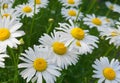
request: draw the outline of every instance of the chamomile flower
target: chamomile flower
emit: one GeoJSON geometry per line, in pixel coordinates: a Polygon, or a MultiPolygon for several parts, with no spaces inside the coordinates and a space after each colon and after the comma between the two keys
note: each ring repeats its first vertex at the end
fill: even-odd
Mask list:
{"type": "Polygon", "coordinates": [[[105,3],[108,8],[114,12],[116,12],[120,13],[120,6],[116,4],[114,4],[109,1],[108,1],[105,3]]]}
{"type": "Polygon", "coordinates": [[[12,6],[14,2],[14,0],[1,0],[0,3],[1,8],[3,9],[12,8],[12,6]]]}
{"type": "Polygon", "coordinates": [[[119,28],[110,28],[112,27],[104,29],[100,32],[101,37],[102,36],[105,36],[107,41],[109,38],[109,43],[112,44],[112,43],[118,48],[120,45],[120,26],[116,26],[119,28]]]}
{"type": "Polygon", "coordinates": [[[105,19],[105,17],[98,17],[94,15],[96,14],[91,14],[93,15],[85,15],[87,16],[83,19],[84,23],[85,24],[89,26],[90,28],[97,27],[98,30],[102,28],[106,28],[104,27],[108,24],[107,23],[105,19]]]}
{"type": "Polygon", "coordinates": [[[1,16],[2,18],[6,17],[7,18],[8,17],[12,19],[13,18],[17,20],[21,20],[17,17],[19,17],[17,12],[14,10],[16,9],[10,8],[6,9],[1,9],[1,16]]]}
{"type": "Polygon", "coordinates": [[[93,49],[98,47],[96,43],[98,42],[98,38],[89,34],[88,35],[88,30],[84,30],[81,28],[75,25],[74,25],[73,21],[69,20],[70,24],[66,23],[59,23],[60,27],[56,28],[59,30],[64,32],[62,33],[63,35],[63,40],[66,40],[68,45],[69,45],[70,49],[71,49],[78,54],[83,54],[92,53],[93,49]]]}
{"type": "Polygon", "coordinates": [[[83,16],[82,12],[81,14],[80,12],[78,16],[78,10],[76,8],[72,8],[66,9],[67,8],[62,8],[61,13],[63,17],[67,20],[72,19],[70,20],[74,20],[78,19],[76,20],[81,20],[81,19],[83,16]]]}
{"type": "Polygon", "coordinates": [[[67,69],[68,66],[74,64],[75,65],[77,63],[78,59],[78,55],[75,55],[77,54],[73,52],[75,51],[71,51],[68,46],[67,44],[63,39],[62,33],[60,32],[53,31],[55,32],[51,33],[51,36],[47,35],[49,34],[44,34],[44,36],[42,36],[39,40],[39,42],[43,45],[48,47],[49,49],[50,51],[51,49],[52,54],[51,54],[53,58],[53,62],[57,62],[56,63],[60,68],[65,69],[63,68],[67,69]]]}
{"type": "Polygon", "coordinates": [[[105,21],[107,22],[107,26],[112,27],[114,27],[116,22],[117,22],[117,21],[110,18],[106,18],[105,16],[105,21]]]}
{"type": "Polygon", "coordinates": [[[82,2],[82,0],[59,0],[62,4],[63,6],[68,7],[78,7],[82,2]]]}
{"type": "Polygon", "coordinates": [[[0,66],[1,68],[5,68],[5,62],[4,64],[5,59],[4,58],[10,57],[8,55],[4,53],[0,53],[0,66]]]}
{"type": "MultiPolygon", "coordinates": [[[[26,17],[24,16],[31,17],[32,18],[34,14],[34,3],[28,3],[20,5],[19,5],[15,8],[17,13],[18,13],[20,17],[22,14],[22,18],[26,17]]],[[[36,6],[35,13],[36,15],[39,11],[39,10],[36,6]]]]}
{"type": "Polygon", "coordinates": [[[112,59],[110,62],[107,57],[100,57],[100,60],[97,59],[95,60],[93,65],[91,66],[96,70],[92,71],[96,74],[93,75],[93,78],[98,78],[98,80],[99,78],[98,83],[104,83],[102,82],[107,83],[120,83],[120,64],[118,60],[112,59]]]}
{"type": "Polygon", "coordinates": [[[42,79],[43,81],[43,78],[46,82],[47,83],[55,83],[56,79],[56,77],[59,77],[60,75],[59,69],[60,71],[61,69],[56,66],[51,60],[52,60],[52,57],[50,57],[51,54],[49,49],[46,48],[41,46],[34,46],[34,48],[33,49],[29,47],[29,49],[24,51],[26,52],[21,54],[23,55],[19,58],[23,61],[25,62],[19,64],[18,67],[21,68],[25,68],[20,74],[25,80],[26,78],[27,83],[31,80],[33,83],[37,82],[35,83],[43,83],[42,79]]]}
{"type": "Polygon", "coordinates": [[[29,3],[35,3],[38,8],[46,8],[49,2],[48,0],[29,0],[29,3]]]}
{"type": "MultiPolygon", "coordinates": [[[[11,20],[8,16],[8,18],[0,18],[0,45],[4,45],[6,48],[8,46],[12,48],[14,47],[17,48],[17,44],[21,44],[20,43],[17,39],[19,37],[23,36],[25,34],[24,31],[21,30],[17,30],[22,26],[22,23],[20,23],[13,18],[11,20]]],[[[0,48],[0,49],[4,49],[2,48],[0,48]]]]}

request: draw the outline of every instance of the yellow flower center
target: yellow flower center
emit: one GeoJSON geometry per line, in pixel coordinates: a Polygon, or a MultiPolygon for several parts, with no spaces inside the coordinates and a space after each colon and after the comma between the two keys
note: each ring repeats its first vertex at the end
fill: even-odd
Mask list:
{"type": "Polygon", "coordinates": [[[76,28],[78,27],[74,28],[71,30],[71,34],[74,38],[78,40],[82,40],[83,39],[85,35],[84,30],[83,30],[80,28],[76,28]]]}
{"type": "Polygon", "coordinates": [[[103,74],[106,79],[110,80],[114,80],[116,76],[116,75],[115,71],[111,68],[106,68],[103,70],[103,74]]]}
{"type": "Polygon", "coordinates": [[[36,5],[37,4],[41,4],[41,0],[35,0],[36,5]]]}
{"type": "Polygon", "coordinates": [[[110,22],[110,19],[106,18],[105,20],[108,22],[110,22]]]}
{"type": "Polygon", "coordinates": [[[75,10],[69,10],[68,13],[70,16],[76,16],[77,15],[75,10]]]}
{"type": "Polygon", "coordinates": [[[1,16],[3,17],[8,17],[12,15],[6,13],[1,16]]]}
{"type": "Polygon", "coordinates": [[[109,9],[113,10],[115,8],[113,7],[115,6],[111,5],[110,4],[109,9]]]}
{"type": "Polygon", "coordinates": [[[10,31],[6,28],[0,28],[0,41],[3,41],[9,38],[10,36],[10,31]]]}
{"type": "Polygon", "coordinates": [[[3,4],[3,9],[8,8],[8,4],[4,3],[6,4],[3,4]]]}
{"type": "Polygon", "coordinates": [[[92,19],[92,23],[94,23],[96,25],[101,25],[102,23],[100,19],[98,18],[94,18],[92,19]]]}
{"type": "Polygon", "coordinates": [[[65,43],[59,42],[54,42],[52,46],[53,47],[53,51],[57,54],[60,55],[64,55],[67,51],[67,47],[63,44],[65,43]]]}
{"type": "Polygon", "coordinates": [[[32,8],[29,6],[25,6],[22,10],[24,11],[22,12],[29,13],[32,11],[32,8]]]}
{"type": "Polygon", "coordinates": [[[118,33],[113,31],[112,33],[111,31],[111,36],[118,36],[120,34],[118,33]]]}
{"type": "Polygon", "coordinates": [[[67,0],[69,4],[75,4],[75,1],[73,0],[67,0]]]}
{"type": "Polygon", "coordinates": [[[77,40],[76,43],[77,46],[81,47],[81,45],[80,41],[77,40]]]}
{"type": "Polygon", "coordinates": [[[37,58],[33,63],[33,65],[34,69],[40,72],[45,71],[47,67],[47,63],[45,59],[41,58],[37,58]]]}

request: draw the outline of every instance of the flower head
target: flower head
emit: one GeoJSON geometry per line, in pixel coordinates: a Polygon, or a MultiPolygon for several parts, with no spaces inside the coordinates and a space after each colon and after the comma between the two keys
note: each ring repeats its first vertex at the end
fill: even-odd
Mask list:
{"type": "Polygon", "coordinates": [[[29,0],[29,3],[35,3],[37,8],[46,8],[49,2],[48,0],[29,0]]]}
{"type": "Polygon", "coordinates": [[[63,68],[63,69],[68,67],[70,65],[74,64],[75,65],[76,64],[78,60],[78,57],[75,52],[74,54],[74,51],[71,51],[68,46],[67,42],[64,40],[63,41],[64,37],[63,37],[61,32],[58,32],[54,31],[53,34],[52,32],[50,37],[48,34],[44,34],[44,36],[42,36],[39,40],[39,41],[42,45],[46,46],[50,49],[52,53],[53,61],[57,63],[56,64],[60,67],[63,68]]]}
{"type": "MultiPolygon", "coordinates": [[[[12,48],[15,47],[16,48],[18,43],[19,45],[20,43],[18,39],[17,41],[17,38],[22,36],[25,35],[24,31],[20,30],[18,30],[22,25],[23,24],[17,21],[13,18],[11,20],[8,16],[8,18],[0,18],[0,45],[4,45],[4,47],[7,47],[8,46],[12,48]]],[[[4,49],[2,48],[0,48],[0,49],[4,49]]]]}
{"type": "Polygon", "coordinates": [[[116,12],[120,13],[120,5],[111,3],[112,2],[109,1],[105,2],[106,6],[111,10],[114,12],[116,12]]]}
{"type": "Polygon", "coordinates": [[[72,8],[66,9],[67,8],[62,8],[62,9],[61,13],[66,20],[69,20],[70,19],[75,21],[77,18],[77,20],[81,20],[81,19],[83,16],[82,12],[81,14],[80,12],[78,17],[78,10],[76,8],[72,8]]]}
{"type": "MultiPolygon", "coordinates": [[[[26,17],[24,16],[31,17],[34,15],[34,3],[27,3],[25,4],[24,4],[16,6],[16,8],[15,9],[19,16],[21,16],[22,14],[22,18],[26,17]]],[[[36,7],[35,12],[36,15],[39,11],[38,7],[36,7]]]]}
{"type": "Polygon", "coordinates": [[[120,45],[120,26],[118,24],[117,28],[110,27],[102,30],[100,33],[100,35],[105,37],[106,41],[107,40],[109,39],[109,43],[112,44],[112,43],[118,48],[120,45]]]}
{"type": "Polygon", "coordinates": [[[21,20],[17,17],[19,17],[18,13],[14,10],[16,9],[10,8],[6,8],[8,9],[1,9],[1,18],[5,18],[9,17],[11,20],[13,18],[17,20],[21,20]]]}
{"type": "Polygon", "coordinates": [[[58,0],[64,5],[62,6],[69,7],[78,7],[82,2],[82,0],[58,0]]]}
{"type": "Polygon", "coordinates": [[[62,70],[56,66],[52,61],[52,57],[50,57],[51,54],[49,49],[46,48],[42,46],[34,46],[32,50],[32,48],[30,48],[27,50],[24,51],[26,52],[21,54],[23,55],[19,58],[23,61],[25,62],[19,64],[18,67],[21,68],[26,68],[20,73],[23,78],[26,79],[27,83],[28,82],[31,80],[33,82],[37,81],[37,83],[42,83],[43,78],[46,82],[47,83],[54,83],[56,81],[56,77],[60,76],[60,74],[59,70],[62,70]]]}
{"type": "Polygon", "coordinates": [[[106,27],[107,25],[107,21],[106,23],[105,17],[98,17],[93,14],[92,15],[88,15],[83,19],[84,23],[85,24],[89,26],[90,28],[97,27],[98,30],[102,30],[101,29],[106,27]]]}
{"type": "Polygon", "coordinates": [[[107,57],[100,57],[100,60],[97,59],[95,60],[93,65],[92,65],[95,70],[92,72],[96,73],[93,75],[93,78],[98,78],[98,80],[99,78],[98,83],[104,83],[102,82],[107,83],[119,83],[120,81],[120,62],[119,64],[118,60],[112,59],[110,62],[107,57]]]}
{"type": "Polygon", "coordinates": [[[98,38],[94,36],[88,34],[88,30],[84,30],[81,28],[77,26],[72,22],[74,21],[69,20],[70,24],[66,23],[59,23],[60,27],[56,28],[58,30],[62,31],[64,41],[65,40],[66,40],[68,45],[69,45],[70,49],[71,49],[78,54],[83,54],[92,53],[92,50],[96,47],[97,48],[98,47],[96,43],[98,42],[98,38]]]}

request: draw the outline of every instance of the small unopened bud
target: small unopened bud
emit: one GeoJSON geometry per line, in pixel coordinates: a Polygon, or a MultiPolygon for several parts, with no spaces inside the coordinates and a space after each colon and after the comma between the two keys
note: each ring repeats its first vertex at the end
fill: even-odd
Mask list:
{"type": "Polygon", "coordinates": [[[54,22],[54,19],[53,18],[49,18],[48,21],[50,22],[54,22]]]}
{"type": "Polygon", "coordinates": [[[23,45],[24,43],[24,41],[22,37],[19,41],[20,41],[20,45],[23,45]]]}
{"type": "Polygon", "coordinates": [[[99,38],[103,40],[105,38],[102,36],[99,38]]]}

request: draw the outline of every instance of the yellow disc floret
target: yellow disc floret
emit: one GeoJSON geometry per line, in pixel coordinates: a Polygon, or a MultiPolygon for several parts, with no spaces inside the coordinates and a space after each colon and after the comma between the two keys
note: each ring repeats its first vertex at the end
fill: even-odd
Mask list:
{"type": "Polygon", "coordinates": [[[4,4],[3,5],[3,9],[7,9],[8,8],[8,4],[6,3],[4,4]]]}
{"type": "Polygon", "coordinates": [[[100,19],[98,18],[93,18],[92,21],[92,23],[96,24],[94,25],[99,25],[99,27],[102,23],[100,19]]]}
{"type": "Polygon", "coordinates": [[[32,11],[32,8],[29,6],[25,6],[22,10],[24,11],[22,12],[29,13],[32,11]]]}
{"type": "Polygon", "coordinates": [[[106,18],[106,20],[105,18],[106,22],[110,22],[110,19],[106,18]]]}
{"type": "Polygon", "coordinates": [[[57,54],[59,55],[63,55],[67,52],[67,48],[64,43],[60,42],[54,42],[52,46],[53,47],[53,51],[57,54]]]}
{"type": "Polygon", "coordinates": [[[76,43],[77,46],[81,47],[81,45],[80,41],[77,40],[76,43]]]}
{"type": "Polygon", "coordinates": [[[70,16],[76,16],[77,15],[75,10],[69,10],[68,13],[70,16]]]}
{"type": "Polygon", "coordinates": [[[120,35],[120,34],[114,31],[112,33],[111,31],[111,36],[116,36],[120,35]]]}
{"type": "Polygon", "coordinates": [[[45,59],[41,58],[37,58],[33,63],[33,65],[34,69],[40,72],[45,71],[47,67],[47,63],[45,59]]]}
{"type": "Polygon", "coordinates": [[[37,4],[41,4],[41,0],[35,0],[36,5],[37,4]]]}
{"type": "Polygon", "coordinates": [[[103,74],[106,79],[110,80],[114,80],[116,76],[116,75],[115,71],[111,68],[106,68],[103,70],[103,74]]]}
{"type": "Polygon", "coordinates": [[[111,5],[110,4],[109,9],[113,10],[115,8],[113,7],[115,6],[111,5]]]}
{"type": "Polygon", "coordinates": [[[2,15],[2,17],[6,17],[6,18],[12,15],[9,15],[11,14],[6,13],[2,15]]]}
{"type": "Polygon", "coordinates": [[[84,30],[81,29],[81,28],[75,27],[77,28],[73,28],[71,31],[71,34],[74,38],[78,40],[82,40],[84,38],[85,34],[84,30]]]}
{"type": "Polygon", "coordinates": [[[0,28],[0,41],[3,41],[9,38],[10,36],[10,31],[6,28],[0,28]]]}
{"type": "Polygon", "coordinates": [[[66,1],[70,4],[75,4],[75,1],[73,0],[68,0],[66,1]]]}

